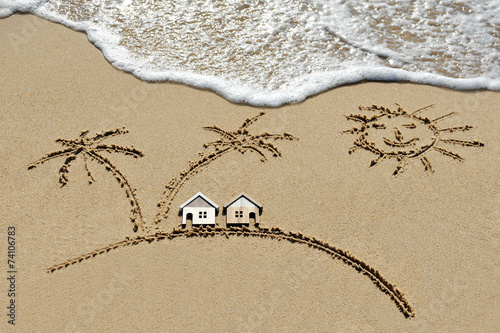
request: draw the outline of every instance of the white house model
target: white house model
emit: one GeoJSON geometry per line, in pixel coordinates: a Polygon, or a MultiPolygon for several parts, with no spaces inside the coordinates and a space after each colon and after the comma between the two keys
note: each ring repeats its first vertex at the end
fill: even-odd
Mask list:
{"type": "Polygon", "coordinates": [[[224,206],[223,208],[226,214],[226,224],[247,224],[251,226],[259,223],[259,217],[262,212],[263,206],[246,194],[245,193],[241,193],[224,206]]]}
{"type": "Polygon", "coordinates": [[[180,206],[180,214],[182,214],[182,225],[184,226],[191,227],[191,225],[215,225],[215,217],[217,214],[220,207],[200,192],[199,192],[193,196],[180,206]]]}

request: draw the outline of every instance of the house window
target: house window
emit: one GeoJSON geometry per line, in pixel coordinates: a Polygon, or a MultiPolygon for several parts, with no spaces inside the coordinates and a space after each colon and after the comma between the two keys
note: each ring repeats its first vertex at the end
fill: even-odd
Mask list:
{"type": "Polygon", "coordinates": [[[200,210],[199,215],[200,220],[201,218],[205,218],[206,220],[207,216],[207,212],[205,211],[201,211],[200,210]]]}
{"type": "Polygon", "coordinates": [[[235,217],[238,218],[242,218],[243,216],[243,211],[235,211],[235,217]]]}

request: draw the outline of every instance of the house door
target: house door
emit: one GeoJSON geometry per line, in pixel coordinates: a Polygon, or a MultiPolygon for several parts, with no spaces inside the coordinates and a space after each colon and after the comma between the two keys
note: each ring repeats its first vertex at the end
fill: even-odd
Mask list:
{"type": "Polygon", "coordinates": [[[255,212],[250,212],[249,215],[249,225],[250,227],[254,227],[255,226],[256,218],[255,212]]]}
{"type": "Polygon", "coordinates": [[[186,216],[186,228],[191,229],[193,225],[193,214],[191,213],[187,213],[186,216]]]}

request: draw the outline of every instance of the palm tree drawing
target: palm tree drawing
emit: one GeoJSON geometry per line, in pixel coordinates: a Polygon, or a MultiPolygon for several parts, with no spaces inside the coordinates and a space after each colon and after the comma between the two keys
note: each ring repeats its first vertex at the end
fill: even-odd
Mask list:
{"type": "Polygon", "coordinates": [[[184,183],[193,175],[216,159],[229,152],[235,150],[243,154],[248,151],[258,153],[262,162],[267,161],[266,152],[271,153],[273,157],[280,157],[281,153],[277,147],[268,141],[271,140],[277,141],[282,140],[294,141],[299,139],[288,133],[278,134],[263,133],[256,135],[249,134],[248,127],[254,123],[266,113],[262,111],[256,116],[246,119],[240,127],[235,131],[227,131],[215,126],[210,126],[204,127],[205,130],[217,133],[222,137],[218,140],[203,145],[205,149],[212,148],[212,151],[201,153],[201,158],[197,161],[190,161],[188,169],[181,172],[179,177],[172,178],[168,183],[160,201],[157,205],[159,211],[153,224],[157,225],[163,220],[167,219],[173,201],[176,195],[184,183]]]}
{"type": "Polygon", "coordinates": [[[221,135],[221,139],[205,144],[203,148],[214,147],[216,151],[218,151],[225,148],[234,149],[244,154],[247,151],[253,151],[260,155],[262,162],[268,161],[263,151],[268,151],[275,157],[281,157],[281,152],[271,143],[265,142],[266,139],[283,140],[298,140],[290,134],[286,133],[282,134],[273,134],[265,133],[257,135],[250,135],[247,128],[265,114],[265,112],[261,112],[260,114],[252,118],[247,119],[237,131],[230,132],[222,129],[216,126],[212,126],[204,127],[205,130],[211,131],[221,135]]]}
{"type": "Polygon", "coordinates": [[[138,226],[143,223],[143,218],[139,203],[134,190],[122,172],[104,156],[100,154],[101,152],[116,153],[121,153],[136,158],[144,156],[142,152],[132,147],[126,147],[102,144],[102,141],[111,137],[128,133],[125,128],[120,128],[99,133],[92,137],[88,137],[89,130],[81,132],[78,138],[73,140],[61,139],[57,139],[56,142],[61,144],[65,149],[57,151],[47,154],[36,161],[29,164],[28,169],[32,169],[54,158],[65,157],[65,161],[59,170],[59,182],[62,187],[68,184],[68,178],[69,168],[71,164],[78,156],[82,156],[89,183],[92,184],[95,180],[89,168],[88,163],[89,159],[105,166],[106,171],[110,171],[120,185],[125,190],[127,198],[130,198],[131,212],[130,220],[134,225],[134,230],[137,230],[138,226]]]}

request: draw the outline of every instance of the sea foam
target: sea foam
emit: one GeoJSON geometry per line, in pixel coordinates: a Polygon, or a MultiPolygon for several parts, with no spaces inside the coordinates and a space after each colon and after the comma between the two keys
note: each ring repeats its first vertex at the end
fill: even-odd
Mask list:
{"type": "Polygon", "coordinates": [[[29,11],[40,16],[86,32],[89,38],[115,67],[132,73],[142,79],[152,81],[173,81],[212,90],[234,102],[273,106],[302,101],[309,96],[334,87],[363,80],[380,81],[406,81],[460,89],[500,90],[500,0],[491,0],[462,2],[450,0],[374,0],[370,1],[356,0],[238,0],[28,0],[18,1],[0,0],[0,14],[5,16],[17,11],[29,11]]]}

